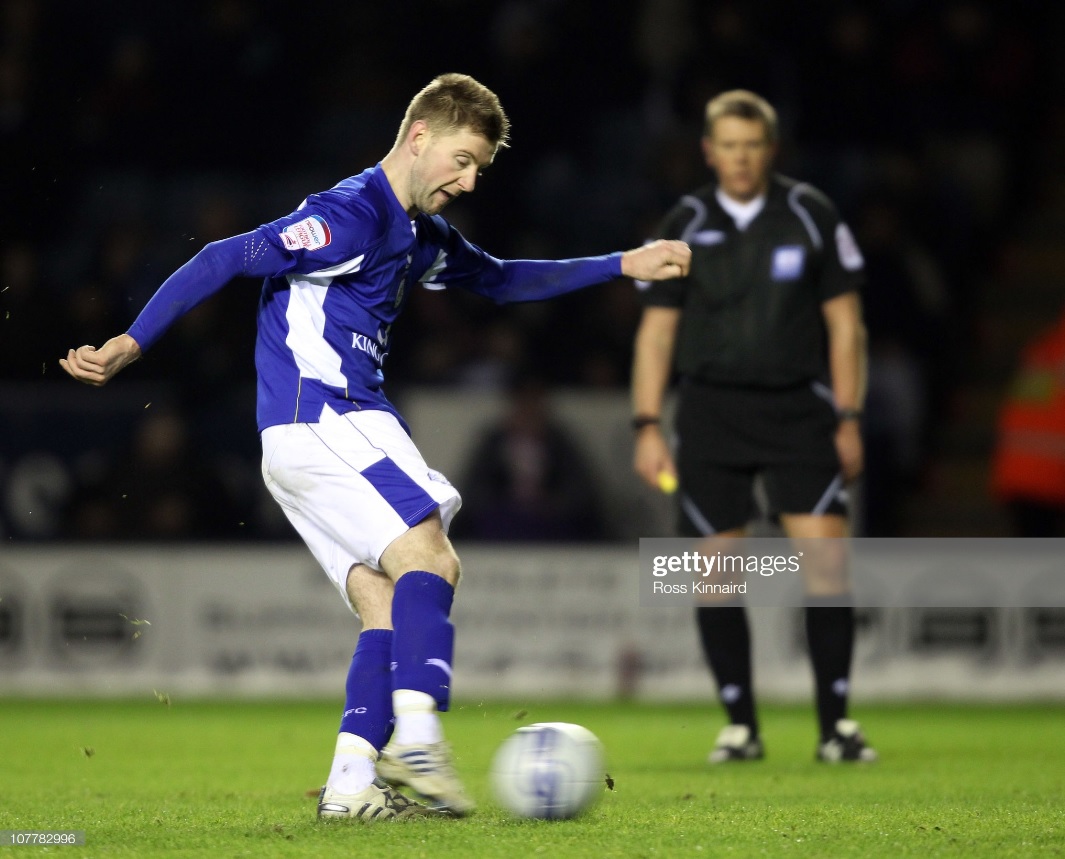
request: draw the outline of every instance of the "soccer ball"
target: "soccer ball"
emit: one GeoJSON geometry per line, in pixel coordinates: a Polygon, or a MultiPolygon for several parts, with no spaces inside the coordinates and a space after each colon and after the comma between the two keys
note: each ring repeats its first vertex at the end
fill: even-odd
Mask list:
{"type": "Polygon", "coordinates": [[[498,801],[516,815],[529,818],[546,819],[572,818],[594,804],[603,790],[605,779],[603,747],[597,737],[589,730],[576,724],[557,722],[544,722],[520,728],[499,747],[492,764],[491,781],[498,801]]]}

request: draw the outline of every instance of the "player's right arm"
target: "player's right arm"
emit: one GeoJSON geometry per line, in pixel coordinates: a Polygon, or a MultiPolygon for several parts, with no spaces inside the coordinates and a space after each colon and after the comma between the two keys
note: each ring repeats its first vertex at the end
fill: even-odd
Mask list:
{"type": "Polygon", "coordinates": [[[372,212],[357,202],[340,212],[331,195],[316,195],[294,213],[252,231],[208,244],[164,282],[143,309],[127,332],[106,342],[102,347],[85,346],[70,350],[60,364],[73,378],[90,385],[102,386],[125,367],[134,362],[158,340],[173,323],[237,277],[263,278],[280,276],[291,271],[315,271],[344,261],[358,254],[349,241],[335,240],[334,232],[341,225],[346,239],[376,238],[379,227],[372,212]]]}
{"type": "Polygon", "coordinates": [[[123,334],[109,340],[98,349],[90,345],[86,345],[69,350],[66,358],[60,359],[59,363],[66,372],[77,380],[89,385],[100,386],[105,384],[122,369],[137,360],[141,355],[141,347],[129,334],[123,334]]]}
{"type": "Polygon", "coordinates": [[[291,265],[290,258],[254,231],[208,244],[161,285],[126,333],[111,339],[98,349],[88,345],[70,350],[60,364],[66,372],[79,381],[96,386],[102,386],[121,370],[138,359],[176,320],[215,293],[237,276],[266,276],[291,265]]]}
{"type": "MultiPolygon", "coordinates": [[[[681,312],[679,308],[663,306],[646,306],[635,338],[631,388],[632,411],[635,418],[657,418],[661,420],[665,397],[671,375],[674,350],[681,312]]],[[[634,470],[651,487],[660,488],[660,474],[666,473],[676,478],[676,468],[660,423],[649,423],[635,430],[634,470]]]]}

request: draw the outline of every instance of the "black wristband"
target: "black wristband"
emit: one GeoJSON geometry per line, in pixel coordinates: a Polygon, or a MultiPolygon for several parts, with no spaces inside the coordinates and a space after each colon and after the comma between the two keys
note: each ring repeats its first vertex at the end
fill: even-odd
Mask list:
{"type": "Polygon", "coordinates": [[[860,420],[863,416],[863,412],[861,409],[853,408],[844,408],[837,411],[837,420],[840,422],[854,420],[860,420]]]}
{"type": "Polygon", "coordinates": [[[633,430],[640,430],[647,426],[658,425],[661,423],[661,419],[657,416],[645,415],[637,415],[631,419],[631,426],[633,430]]]}

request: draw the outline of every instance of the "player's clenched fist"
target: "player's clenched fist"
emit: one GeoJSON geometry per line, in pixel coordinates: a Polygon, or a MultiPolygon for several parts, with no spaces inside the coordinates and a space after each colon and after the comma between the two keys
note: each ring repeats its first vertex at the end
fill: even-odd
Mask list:
{"type": "Polygon", "coordinates": [[[59,363],[67,373],[77,380],[93,386],[102,386],[127,365],[137,360],[141,354],[141,348],[134,339],[127,334],[123,334],[109,340],[98,349],[88,345],[69,350],[67,357],[60,359],[59,363]]]}
{"type": "Polygon", "coordinates": [[[622,255],[622,275],[640,280],[665,280],[685,276],[690,272],[691,250],[687,243],[677,240],[657,240],[637,249],[629,250],[622,255]]]}

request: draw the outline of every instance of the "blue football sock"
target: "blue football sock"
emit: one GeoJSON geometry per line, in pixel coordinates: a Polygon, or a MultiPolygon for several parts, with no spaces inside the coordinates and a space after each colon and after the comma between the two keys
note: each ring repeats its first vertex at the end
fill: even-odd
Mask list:
{"type": "Polygon", "coordinates": [[[394,633],[392,657],[393,667],[392,689],[409,689],[429,694],[436,700],[438,711],[447,711],[449,702],[454,641],[454,627],[448,620],[455,589],[442,577],[429,572],[413,571],[401,576],[395,586],[392,608],[394,633]]]}
{"type": "Polygon", "coordinates": [[[340,732],[351,733],[364,739],[380,752],[391,735],[394,724],[391,695],[392,689],[391,662],[392,658],[393,632],[387,629],[368,629],[360,634],[347,677],[345,710],[340,723],[340,732]]]}

